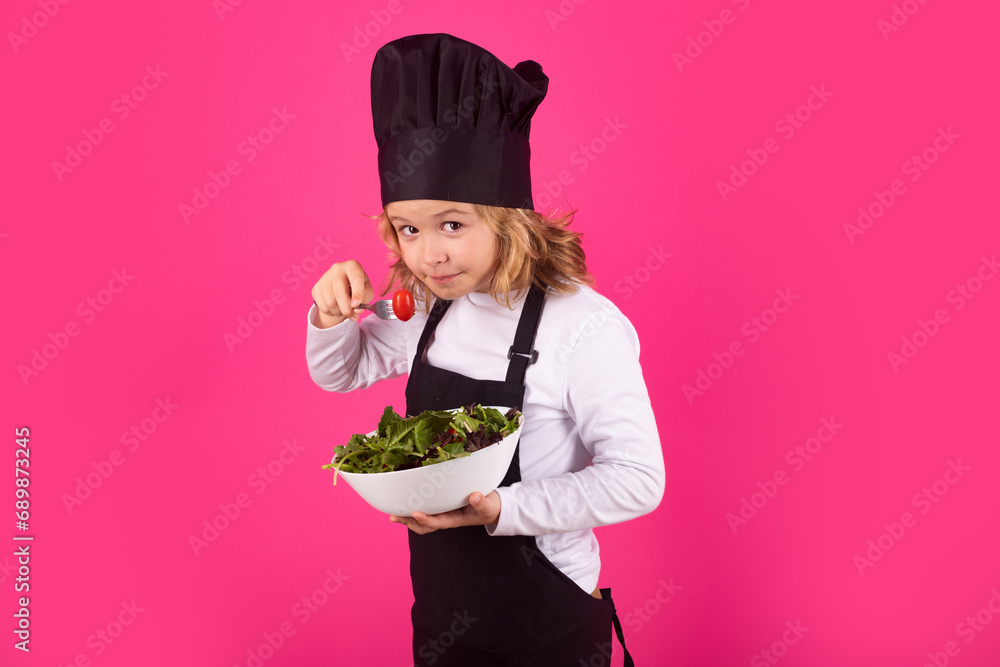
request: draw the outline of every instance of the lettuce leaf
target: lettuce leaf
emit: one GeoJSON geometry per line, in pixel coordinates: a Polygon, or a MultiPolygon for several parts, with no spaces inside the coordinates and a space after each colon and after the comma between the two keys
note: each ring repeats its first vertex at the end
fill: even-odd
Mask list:
{"type": "Polygon", "coordinates": [[[321,467],[335,469],[334,485],[337,472],[378,473],[429,465],[469,455],[473,452],[500,441],[519,427],[523,416],[517,408],[511,408],[506,415],[495,409],[473,404],[454,411],[427,411],[412,417],[401,417],[388,405],[383,412],[374,435],[354,434],[346,445],[335,446],[335,461],[321,467]]]}

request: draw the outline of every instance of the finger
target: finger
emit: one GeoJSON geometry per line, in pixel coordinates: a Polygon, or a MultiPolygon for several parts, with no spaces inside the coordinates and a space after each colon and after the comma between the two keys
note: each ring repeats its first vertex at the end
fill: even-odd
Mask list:
{"type": "Polygon", "coordinates": [[[407,517],[398,516],[394,515],[390,515],[389,518],[391,522],[403,524],[408,526],[407,517]]]}
{"type": "Polygon", "coordinates": [[[486,525],[490,525],[494,524],[498,521],[501,510],[501,501],[499,495],[494,491],[487,495],[477,492],[470,495],[470,506],[480,522],[486,525]]]}
{"type": "Polygon", "coordinates": [[[344,278],[344,268],[342,264],[334,264],[315,285],[313,298],[316,302],[317,307],[323,309],[326,314],[332,317],[348,317],[354,312],[350,309],[344,310],[341,306],[341,301],[347,301],[346,296],[343,300],[338,297],[338,292],[347,292],[347,282],[344,278]]]}
{"type": "Polygon", "coordinates": [[[469,500],[471,506],[479,513],[488,513],[497,510],[500,502],[499,497],[495,492],[485,495],[479,492],[475,492],[470,495],[469,500]]]}
{"type": "Polygon", "coordinates": [[[333,297],[342,316],[355,319],[354,309],[352,305],[351,288],[348,275],[338,274],[331,282],[331,286],[333,297]]]}
{"type": "Polygon", "coordinates": [[[336,315],[331,307],[331,300],[327,292],[324,288],[326,282],[321,280],[314,285],[311,295],[318,310],[325,315],[332,316],[336,315]]]}
{"type": "Polygon", "coordinates": [[[413,512],[413,519],[419,526],[434,530],[452,528],[465,525],[463,510],[459,509],[434,515],[430,515],[420,512],[413,512]]]}
{"type": "Polygon", "coordinates": [[[352,309],[355,308],[366,299],[370,299],[366,292],[369,286],[369,282],[366,274],[358,263],[349,270],[348,277],[350,285],[350,304],[352,309]]]}
{"type": "Polygon", "coordinates": [[[414,519],[410,517],[390,516],[390,520],[393,522],[400,523],[407,526],[407,528],[418,534],[424,534],[435,531],[436,528],[427,527],[420,524],[414,519]]]}

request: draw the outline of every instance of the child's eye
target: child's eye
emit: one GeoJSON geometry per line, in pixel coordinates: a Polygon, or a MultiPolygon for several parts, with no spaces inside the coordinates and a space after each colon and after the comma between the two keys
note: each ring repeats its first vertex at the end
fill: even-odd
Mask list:
{"type": "Polygon", "coordinates": [[[448,230],[453,232],[457,231],[463,227],[463,223],[453,221],[449,221],[444,223],[444,224],[448,230]]]}
{"type": "Polygon", "coordinates": [[[397,230],[398,234],[405,237],[407,236],[411,236],[417,233],[416,228],[410,225],[403,225],[397,230]]]}

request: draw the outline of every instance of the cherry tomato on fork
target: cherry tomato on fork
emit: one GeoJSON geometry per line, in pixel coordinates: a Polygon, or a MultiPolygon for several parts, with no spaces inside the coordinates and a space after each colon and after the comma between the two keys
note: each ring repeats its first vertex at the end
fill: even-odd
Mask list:
{"type": "Polygon", "coordinates": [[[392,303],[393,312],[397,318],[403,321],[408,321],[414,314],[415,310],[414,301],[412,295],[408,290],[400,289],[395,292],[393,296],[392,303]]]}

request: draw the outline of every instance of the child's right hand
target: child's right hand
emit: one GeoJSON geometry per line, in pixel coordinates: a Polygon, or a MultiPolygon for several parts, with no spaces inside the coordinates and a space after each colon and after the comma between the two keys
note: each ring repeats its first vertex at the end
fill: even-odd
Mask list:
{"type": "Polygon", "coordinates": [[[367,275],[359,262],[352,260],[334,263],[313,286],[311,294],[318,309],[317,324],[318,328],[329,328],[349,319],[357,322],[359,317],[354,307],[363,302],[370,303],[374,297],[374,290],[367,275]]]}

